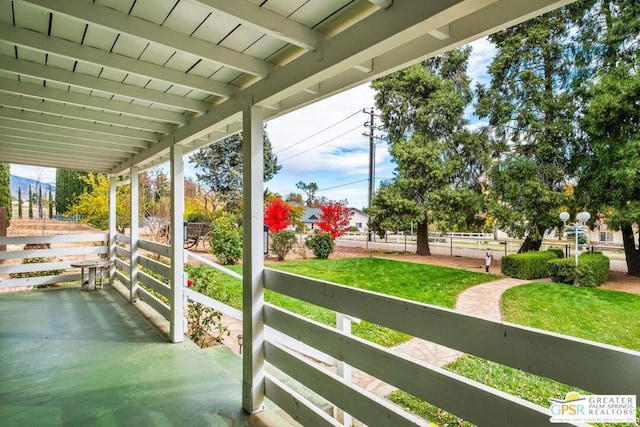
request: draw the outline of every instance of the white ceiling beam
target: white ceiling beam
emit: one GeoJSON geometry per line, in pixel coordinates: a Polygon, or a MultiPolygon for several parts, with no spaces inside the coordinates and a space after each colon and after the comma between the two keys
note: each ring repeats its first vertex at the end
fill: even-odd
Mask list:
{"type": "Polygon", "coordinates": [[[37,153],[13,153],[0,151],[0,162],[6,162],[14,164],[23,164],[31,166],[39,166],[53,168],[69,169],[83,171],[88,171],[100,173],[109,173],[108,167],[108,163],[99,159],[80,156],[76,156],[54,157],[48,156],[44,153],[39,154],[37,153]]]}
{"type": "Polygon", "coordinates": [[[0,127],[0,141],[10,140],[17,141],[23,141],[33,145],[33,146],[46,148],[49,145],[62,146],[72,148],[85,148],[93,152],[101,152],[103,149],[105,153],[117,154],[122,154],[126,156],[139,152],[141,147],[137,149],[121,144],[116,144],[106,141],[96,141],[84,139],[80,140],[76,138],[48,133],[40,133],[27,130],[0,127]]]}
{"type": "Polygon", "coordinates": [[[207,111],[211,105],[203,102],[175,95],[168,94],[156,91],[84,74],[7,57],[0,61],[0,69],[11,73],[33,77],[40,79],[53,81],[64,84],[121,96],[143,100],[149,102],[171,107],[178,108],[201,113],[207,111]]]}
{"type": "Polygon", "coordinates": [[[0,141],[3,145],[3,149],[11,149],[15,151],[29,151],[33,152],[35,147],[35,150],[52,154],[69,155],[79,155],[93,157],[98,157],[109,162],[120,161],[126,160],[129,156],[125,153],[118,153],[93,147],[56,145],[46,142],[31,141],[26,144],[24,140],[14,139],[7,137],[0,137],[0,141]]]}
{"type": "Polygon", "coordinates": [[[373,69],[373,59],[368,59],[370,60],[365,61],[362,63],[355,66],[353,67],[356,69],[362,72],[366,73],[370,73],[373,69]]]}
{"type": "Polygon", "coordinates": [[[436,38],[440,40],[444,40],[449,38],[450,36],[450,24],[448,24],[435,30],[429,32],[429,34],[436,38]]]}
{"type": "Polygon", "coordinates": [[[159,136],[157,133],[102,124],[88,122],[84,120],[79,120],[45,114],[43,114],[4,107],[0,110],[1,118],[26,122],[46,124],[63,128],[74,129],[89,132],[99,133],[107,135],[111,138],[119,138],[124,137],[153,142],[157,141],[159,136]]]}
{"type": "MultiPolygon", "coordinates": [[[[64,129],[54,127],[46,125],[36,125],[0,119],[0,137],[4,137],[16,139],[72,146],[76,146],[80,145],[84,147],[99,148],[118,153],[126,153],[129,155],[137,153],[143,149],[148,147],[148,144],[137,140],[135,145],[122,144],[104,139],[92,139],[83,137],[79,135],[72,135],[64,133],[64,129]],[[57,134],[52,131],[57,129],[57,134]],[[23,127],[19,127],[22,123],[23,127]]],[[[85,132],[82,136],[88,136],[85,132]]]]}
{"type": "Polygon", "coordinates": [[[386,9],[392,6],[393,2],[393,0],[368,0],[372,3],[376,5],[382,9],[386,9]]]}
{"type": "Polygon", "coordinates": [[[155,43],[200,57],[216,64],[257,76],[266,77],[275,67],[265,61],[184,34],[139,18],[119,12],[113,9],[82,0],[66,0],[62,1],[40,0],[20,0],[44,10],[61,14],[80,21],[93,24],[109,30],[129,35],[146,41],[155,43]]]}
{"type": "Polygon", "coordinates": [[[316,50],[319,41],[325,37],[320,35],[317,31],[309,28],[299,23],[282,16],[272,11],[256,5],[245,0],[196,0],[197,2],[230,16],[238,20],[242,23],[275,38],[285,41],[308,50],[316,50]]]}
{"type": "Polygon", "coordinates": [[[45,102],[38,100],[10,95],[0,94],[0,105],[30,111],[44,113],[56,116],[114,125],[122,127],[166,134],[170,133],[174,128],[174,126],[161,123],[138,119],[74,107],[68,107],[57,103],[45,102]]]}
{"type": "Polygon", "coordinates": [[[45,53],[57,55],[65,58],[116,70],[149,79],[153,79],[192,90],[193,89],[230,99],[234,92],[234,88],[226,84],[202,77],[117,54],[87,46],[80,45],[73,42],[49,36],[33,31],[15,27],[10,25],[0,23],[0,39],[19,46],[45,53]]]}
{"type": "Polygon", "coordinates": [[[61,102],[80,107],[88,107],[145,119],[153,119],[183,125],[187,123],[190,116],[184,114],[172,112],[167,110],[143,106],[120,101],[73,92],[66,90],[42,86],[24,82],[12,81],[5,79],[0,79],[0,92],[12,93],[17,95],[30,96],[34,98],[61,102]]]}

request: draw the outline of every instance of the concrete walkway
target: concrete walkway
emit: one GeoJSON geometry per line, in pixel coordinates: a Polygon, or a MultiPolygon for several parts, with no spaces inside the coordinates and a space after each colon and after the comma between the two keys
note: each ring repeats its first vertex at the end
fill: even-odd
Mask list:
{"type": "MultiPolygon", "coordinates": [[[[500,321],[502,316],[501,309],[501,296],[507,289],[527,283],[529,281],[510,278],[505,278],[469,288],[459,295],[456,305],[454,310],[474,316],[496,321],[500,321]]],[[[419,338],[412,339],[393,348],[392,350],[433,365],[441,367],[457,359],[463,353],[419,338]]],[[[394,391],[394,387],[364,373],[354,369],[353,374],[353,382],[367,390],[379,396],[385,396],[394,391]]]]}

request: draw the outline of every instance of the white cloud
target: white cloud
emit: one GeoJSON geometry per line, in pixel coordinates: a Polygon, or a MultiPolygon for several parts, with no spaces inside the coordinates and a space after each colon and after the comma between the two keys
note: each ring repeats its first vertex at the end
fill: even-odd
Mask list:
{"type": "Polygon", "coordinates": [[[10,164],[10,174],[16,176],[25,178],[29,178],[44,183],[50,183],[55,184],[56,178],[56,168],[50,168],[38,167],[16,164],[10,164]]]}

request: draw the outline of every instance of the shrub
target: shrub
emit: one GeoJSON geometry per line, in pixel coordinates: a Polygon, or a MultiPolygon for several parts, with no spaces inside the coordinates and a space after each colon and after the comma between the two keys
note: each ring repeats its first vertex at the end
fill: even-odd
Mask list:
{"type": "Polygon", "coordinates": [[[321,259],[327,259],[333,251],[335,247],[335,244],[332,237],[330,233],[318,233],[308,237],[305,241],[305,245],[310,248],[313,252],[316,258],[321,259]]]}
{"type": "Polygon", "coordinates": [[[575,278],[575,260],[572,258],[565,258],[561,259],[552,259],[548,261],[549,273],[552,280],[557,283],[574,284],[575,278]]]}
{"type": "Polygon", "coordinates": [[[548,251],[555,253],[557,256],[557,258],[564,258],[565,254],[563,249],[561,248],[549,248],[548,251]]]}
{"type": "Polygon", "coordinates": [[[579,264],[576,269],[574,257],[560,260],[553,260],[549,261],[549,266],[551,277],[554,282],[562,283],[587,287],[596,287],[608,280],[609,274],[610,260],[600,252],[593,253],[584,253],[579,256],[579,264]]]}
{"type": "Polygon", "coordinates": [[[528,280],[548,277],[549,273],[548,260],[557,258],[556,252],[551,251],[545,251],[541,252],[529,252],[505,256],[501,261],[501,271],[505,276],[528,280]]]}
{"type": "Polygon", "coordinates": [[[210,230],[210,235],[209,239],[211,248],[211,253],[224,265],[234,264],[242,257],[242,234],[240,229],[236,224],[236,218],[232,215],[226,215],[218,218],[211,223],[210,230]]]}
{"type": "Polygon", "coordinates": [[[576,280],[574,284],[585,287],[596,287],[607,281],[609,277],[610,265],[610,259],[600,252],[594,252],[592,253],[583,253],[579,258],[579,264],[576,270],[576,280]]]}
{"type": "Polygon", "coordinates": [[[276,255],[279,261],[283,261],[287,255],[296,244],[297,240],[296,236],[294,232],[289,230],[282,231],[270,234],[271,244],[271,248],[276,255]]]}

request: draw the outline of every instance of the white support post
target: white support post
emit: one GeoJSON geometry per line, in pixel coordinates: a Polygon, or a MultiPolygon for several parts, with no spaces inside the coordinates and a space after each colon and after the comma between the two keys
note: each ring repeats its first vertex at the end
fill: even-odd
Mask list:
{"type": "Polygon", "coordinates": [[[109,273],[109,283],[112,284],[115,278],[115,259],[116,237],[116,219],[117,215],[116,208],[116,197],[117,193],[116,176],[112,175],[110,177],[108,208],[109,215],[108,220],[109,233],[108,252],[108,258],[110,262],[109,273]]]}
{"type": "Polygon", "coordinates": [[[170,153],[171,193],[172,200],[171,205],[171,289],[170,308],[171,312],[170,325],[170,338],[172,342],[176,343],[184,341],[184,330],[185,326],[184,315],[184,255],[183,242],[184,238],[183,223],[184,201],[184,176],[183,147],[179,145],[172,145],[170,153]]]}
{"type": "Polygon", "coordinates": [[[139,203],[138,174],[138,166],[132,166],[130,170],[130,237],[131,241],[130,248],[130,302],[135,303],[138,297],[139,277],[138,278],[139,246],[139,230],[138,215],[139,211],[138,207],[139,203]]]}
{"type": "MultiPolygon", "coordinates": [[[[350,335],[352,331],[352,322],[358,323],[362,320],[340,313],[336,313],[336,328],[346,334],[350,335]]],[[[346,384],[351,385],[352,383],[352,367],[344,362],[345,361],[338,360],[336,364],[337,370],[337,374],[344,379],[346,384]]],[[[353,423],[353,416],[334,406],[334,417],[345,426],[350,427],[353,423]]]]}
{"type": "Polygon", "coordinates": [[[243,236],[243,384],[243,407],[246,412],[253,414],[264,410],[264,322],[263,316],[264,296],[263,223],[263,111],[260,107],[252,106],[245,109],[243,113],[243,208],[244,225],[243,236]]]}

